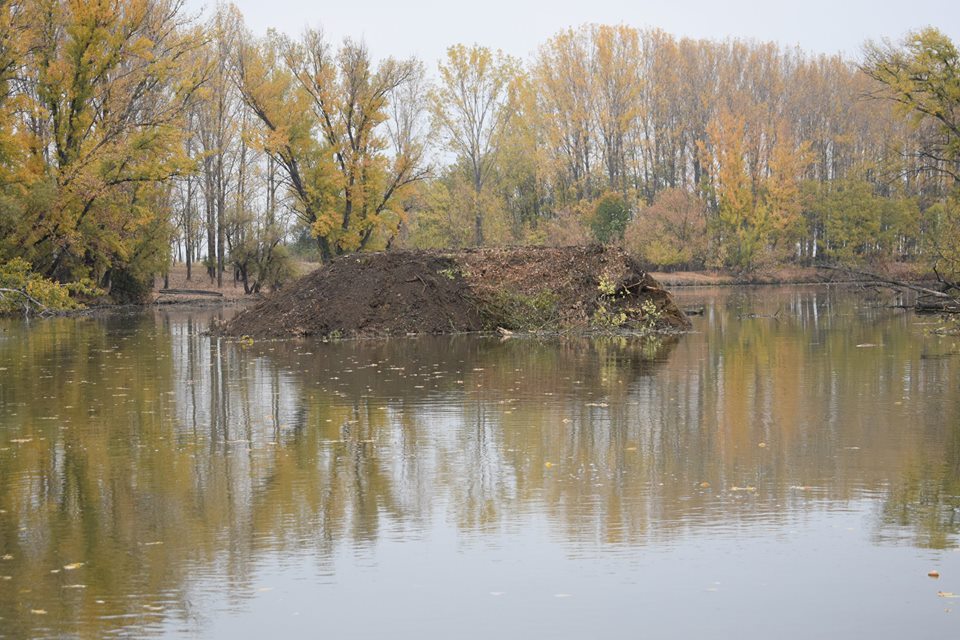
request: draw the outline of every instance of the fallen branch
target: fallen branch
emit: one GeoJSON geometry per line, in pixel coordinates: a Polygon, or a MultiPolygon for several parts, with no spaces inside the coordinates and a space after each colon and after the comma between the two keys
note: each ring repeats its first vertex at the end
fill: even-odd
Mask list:
{"type": "Polygon", "coordinates": [[[167,295],[194,295],[218,297],[223,297],[223,293],[215,291],[205,290],[183,289],[160,289],[157,293],[167,295]]]}
{"type": "Polygon", "coordinates": [[[960,300],[952,299],[947,299],[937,298],[934,300],[925,299],[921,296],[917,300],[915,308],[917,312],[926,313],[948,313],[955,314],[960,313],[960,300]]]}
{"type": "Polygon", "coordinates": [[[954,299],[954,297],[944,292],[903,281],[889,278],[873,273],[860,271],[846,267],[820,266],[818,268],[844,272],[866,278],[872,281],[887,284],[893,286],[907,289],[926,294],[934,297],[946,299],[954,299]]]}
{"type": "Polygon", "coordinates": [[[950,281],[944,278],[939,272],[936,266],[934,266],[933,271],[939,281],[945,285],[947,291],[952,289],[955,290],[960,291],[960,284],[950,281]]]}
{"type": "Polygon", "coordinates": [[[30,304],[33,304],[39,311],[41,315],[55,313],[24,290],[11,288],[0,288],[0,300],[7,300],[7,294],[16,294],[22,298],[20,302],[25,315],[29,315],[31,309],[30,304]]]}

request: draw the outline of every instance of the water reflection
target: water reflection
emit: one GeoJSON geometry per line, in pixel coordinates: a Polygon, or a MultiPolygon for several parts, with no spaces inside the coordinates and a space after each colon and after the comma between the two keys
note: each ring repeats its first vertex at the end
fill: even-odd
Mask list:
{"type": "Polygon", "coordinates": [[[925,334],[916,317],[887,309],[880,302],[816,288],[685,293],[708,305],[693,335],[651,342],[623,339],[551,339],[426,338],[338,344],[266,342],[246,347],[203,336],[211,313],[157,313],[0,326],[0,537],[0,628],[12,636],[143,634],[204,629],[214,614],[200,606],[211,592],[226,593],[230,611],[257,597],[261,565],[279,563],[279,573],[309,564],[315,574],[336,585],[347,553],[353,566],[378,565],[386,542],[432,540],[451,525],[461,548],[495,548],[523,538],[537,525],[572,558],[603,553],[633,558],[638,548],[672,548],[705,535],[729,539],[776,534],[820,513],[867,509],[874,515],[870,542],[940,549],[956,546],[960,482],[960,403],[956,344],[925,334]]]}

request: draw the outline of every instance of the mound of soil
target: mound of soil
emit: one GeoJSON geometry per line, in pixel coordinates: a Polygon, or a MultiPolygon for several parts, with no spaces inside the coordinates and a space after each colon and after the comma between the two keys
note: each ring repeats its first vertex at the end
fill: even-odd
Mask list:
{"type": "Polygon", "coordinates": [[[500,248],[448,251],[397,251],[344,256],[296,281],[237,316],[223,328],[224,335],[269,338],[309,336],[379,336],[424,333],[451,333],[493,330],[499,328],[521,331],[584,329],[688,328],[690,323],[665,290],[622,250],[596,246],[555,248],[500,248]]]}

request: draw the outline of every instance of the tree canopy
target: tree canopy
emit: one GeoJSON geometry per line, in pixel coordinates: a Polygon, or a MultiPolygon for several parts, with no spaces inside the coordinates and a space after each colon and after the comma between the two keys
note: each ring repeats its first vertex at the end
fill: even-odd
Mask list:
{"type": "Polygon", "coordinates": [[[415,59],[374,59],[365,43],[350,38],[336,44],[312,28],[296,38],[274,32],[258,38],[247,30],[238,8],[221,4],[203,23],[186,13],[180,0],[0,0],[0,260],[57,283],[83,282],[118,299],[135,299],[174,261],[205,265],[208,277],[221,286],[228,271],[251,292],[290,273],[290,255],[326,261],[344,253],[397,247],[619,241],[652,265],[749,270],[780,263],[919,261],[960,276],[956,237],[960,151],[960,62],[955,44],[935,27],[911,32],[900,42],[868,43],[859,59],[810,54],[771,43],[696,40],[626,25],[589,25],[556,33],[524,61],[483,46],[455,44],[435,66],[415,59]]]}

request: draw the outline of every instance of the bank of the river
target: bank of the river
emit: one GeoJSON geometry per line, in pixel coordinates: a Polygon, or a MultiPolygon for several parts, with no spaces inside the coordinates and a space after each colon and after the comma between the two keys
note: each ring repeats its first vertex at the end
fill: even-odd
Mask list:
{"type": "MultiPolygon", "coordinates": [[[[764,269],[744,274],[720,270],[668,271],[649,271],[650,275],[665,287],[757,285],[829,284],[860,281],[861,279],[836,270],[812,267],[782,266],[764,269]]],[[[152,300],[162,302],[187,302],[197,300],[249,301],[261,299],[260,295],[245,295],[242,284],[227,277],[223,287],[218,287],[215,280],[210,279],[201,265],[194,266],[191,280],[187,278],[186,269],[182,262],[172,266],[166,280],[160,275],[155,280],[152,300]],[[180,295],[161,293],[165,288],[176,290],[191,290],[199,293],[180,295]]],[[[879,269],[886,275],[895,279],[913,282],[934,281],[936,276],[918,264],[894,263],[879,269]]],[[[320,263],[300,261],[296,263],[296,270],[300,276],[307,275],[322,267],[320,263]]]]}
{"type": "MultiPolygon", "coordinates": [[[[862,284],[865,278],[834,269],[815,267],[779,266],[743,274],[720,270],[676,271],[652,271],[648,274],[661,286],[668,289],[694,287],[772,285],[862,284]]],[[[157,276],[149,302],[171,307],[204,307],[226,305],[254,306],[266,297],[261,294],[250,295],[244,293],[242,284],[227,277],[223,286],[210,279],[201,265],[194,265],[192,278],[188,279],[185,266],[181,263],[172,266],[166,278],[157,276]]],[[[894,280],[917,283],[930,283],[936,280],[934,274],[919,265],[904,263],[893,263],[877,269],[878,273],[894,280]]],[[[298,262],[295,269],[303,277],[311,276],[323,267],[320,263],[298,262]]],[[[514,252],[523,250],[492,249],[487,251],[502,252],[514,252]]],[[[121,308],[106,306],[97,309],[121,308]]],[[[449,256],[457,252],[444,252],[449,256]]]]}
{"type": "MultiPolygon", "coordinates": [[[[763,285],[831,284],[844,283],[859,283],[863,281],[862,277],[834,269],[811,267],[781,266],[740,274],[718,270],[685,271],[665,272],[655,271],[650,274],[666,287],[707,286],[763,285]]],[[[935,275],[920,265],[904,263],[894,263],[875,269],[877,273],[892,279],[908,282],[927,282],[936,280],[935,275]]]]}
{"type": "Polygon", "coordinates": [[[194,264],[191,271],[191,276],[188,280],[185,263],[178,263],[171,266],[166,276],[160,275],[155,277],[149,303],[176,304],[200,302],[229,302],[246,301],[260,297],[246,294],[242,283],[233,279],[231,271],[225,272],[223,286],[218,286],[216,279],[209,277],[203,264],[194,264]]]}

